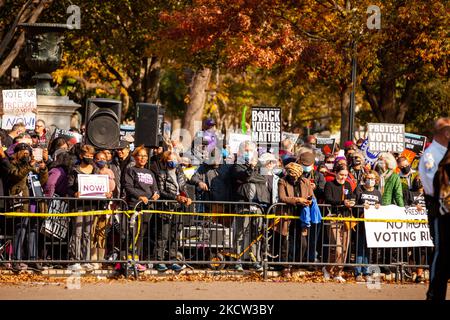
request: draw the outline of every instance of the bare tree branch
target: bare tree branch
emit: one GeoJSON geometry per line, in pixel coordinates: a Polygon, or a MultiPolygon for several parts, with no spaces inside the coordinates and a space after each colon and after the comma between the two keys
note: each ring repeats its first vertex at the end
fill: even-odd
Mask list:
{"type": "Polygon", "coordinates": [[[28,7],[32,1],[33,0],[28,0],[21,8],[14,21],[10,29],[0,44],[0,60],[3,55],[6,49],[13,38],[16,31],[17,25],[21,22],[23,22],[22,17],[23,14],[28,7]]]}
{"type": "MultiPolygon", "coordinates": [[[[0,66],[0,78],[4,75],[6,71],[14,61],[21,50],[25,41],[24,31],[22,31],[16,42],[14,46],[7,57],[3,60],[0,66]]],[[[38,5],[32,12],[31,16],[28,21],[28,23],[35,23],[47,5],[51,4],[54,0],[42,0],[38,5]]]]}

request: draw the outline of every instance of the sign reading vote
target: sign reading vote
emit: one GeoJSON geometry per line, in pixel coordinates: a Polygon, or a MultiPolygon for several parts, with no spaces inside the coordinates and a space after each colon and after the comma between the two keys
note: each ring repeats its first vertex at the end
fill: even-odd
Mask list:
{"type": "Polygon", "coordinates": [[[390,152],[401,153],[405,148],[405,128],[404,124],[371,123],[368,123],[368,134],[369,148],[371,152],[390,152]]]}
{"type": "Polygon", "coordinates": [[[252,141],[259,144],[279,144],[281,141],[281,108],[252,107],[252,141]]]}
{"type": "Polygon", "coordinates": [[[2,97],[3,101],[2,106],[2,129],[11,130],[14,124],[22,122],[26,127],[26,129],[34,129],[37,110],[37,100],[36,89],[19,89],[17,90],[2,90],[2,97]]]}
{"type": "Polygon", "coordinates": [[[418,211],[414,206],[405,208],[392,205],[387,206],[381,206],[378,210],[372,206],[367,210],[364,211],[364,217],[368,219],[378,219],[395,220],[391,222],[364,222],[365,226],[367,244],[368,248],[387,248],[410,247],[433,247],[430,235],[429,228],[427,223],[418,223],[417,220],[427,220],[427,214],[426,210],[418,211]],[[405,222],[394,221],[396,220],[405,220],[405,222]]]}
{"type": "Polygon", "coordinates": [[[78,190],[80,197],[106,198],[106,193],[110,192],[109,191],[109,175],[84,174],[78,174],[78,190]]]}
{"type": "Polygon", "coordinates": [[[418,135],[410,133],[405,133],[405,149],[411,150],[412,151],[417,154],[421,153],[424,150],[427,139],[425,136],[418,135]]]}

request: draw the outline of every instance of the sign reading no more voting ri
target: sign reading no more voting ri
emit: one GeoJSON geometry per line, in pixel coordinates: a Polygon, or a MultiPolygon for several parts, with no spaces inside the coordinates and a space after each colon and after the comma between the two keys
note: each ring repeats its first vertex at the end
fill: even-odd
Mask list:
{"type": "Polygon", "coordinates": [[[78,191],[80,197],[99,198],[106,198],[106,195],[109,191],[109,175],[85,174],[78,174],[78,191]]]}
{"type": "Polygon", "coordinates": [[[2,129],[11,130],[14,124],[22,122],[26,127],[26,129],[35,129],[35,124],[37,109],[37,100],[36,89],[17,89],[15,90],[2,90],[2,108],[1,112],[2,116],[2,129]]]}
{"type": "Polygon", "coordinates": [[[368,248],[388,248],[411,247],[432,247],[433,245],[427,223],[420,223],[416,220],[427,220],[427,214],[426,210],[419,211],[413,206],[405,208],[392,205],[387,206],[381,206],[378,210],[372,206],[368,209],[364,209],[364,218],[371,219],[379,219],[386,220],[386,222],[364,222],[365,226],[367,245],[368,248]]]}
{"type": "Polygon", "coordinates": [[[281,141],[281,108],[270,107],[252,107],[252,114],[251,121],[252,127],[251,140],[259,145],[279,145],[281,141]]]}
{"type": "Polygon", "coordinates": [[[369,148],[371,152],[388,152],[401,153],[405,148],[405,128],[404,124],[373,123],[368,123],[368,134],[369,148]]]}

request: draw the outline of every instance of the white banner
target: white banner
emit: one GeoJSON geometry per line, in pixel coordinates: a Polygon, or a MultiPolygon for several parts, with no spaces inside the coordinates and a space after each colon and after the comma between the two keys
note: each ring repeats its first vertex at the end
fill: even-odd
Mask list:
{"type": "Polygon", "coordinates": [[[286,132],[283,131],[282,134],[282,140],[288,139],[292,141],[295,144],[297,141],[299,137],[299,134],[294,133],[286,132]]]}
{"type": "Polygon", "coordinates": [[[411,222],[364,222],[365,226],[367,245],[368,248],[387,248],[410,247],[433,247],[430,235],[428,224],[413,222],[413,220],[427,220],[427,215],[426,210],[419,211],[414,207],[400,207],[393,205],[381,206],[378,210],[371,206],[368,210],[364,210],[364,218],[371,219],[404,220],[411,220],[411,222]]]}
{"type": "Polygon", "coordinates": [[[244,141],[249,141],[251,140],[251,136],[249,135],[232,133],[229,136],[228,140],[228,144],[230,148],[231,153],[238,153],[239,147],[240,144],[244,141]]]}
{"type": "Polygon", "coordinates": [[[78,190],[81,197],[89,197],[102,198],[106,198],[105,193],[109,192],[109,175],[83,174],[78,174],[78,190]]]}
{"type": "Polygon", "coordinates": [[[12,129],[13,125],[20,122],[24,123],[27,129],[35,129],[35,124],[37,109],[37,102],[36,89],[19,89],[17,90],[2,90],[2,97],[3,101],[2,106],[2,129],[6,129],[8,130],[12,129]]]}

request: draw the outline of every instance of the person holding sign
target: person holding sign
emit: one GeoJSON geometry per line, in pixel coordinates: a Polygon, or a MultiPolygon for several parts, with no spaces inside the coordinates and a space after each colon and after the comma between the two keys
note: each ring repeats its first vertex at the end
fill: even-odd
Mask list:
{"type": "MultiPolygon", "coordinates": [[[[93,218],[92,216],[79,216],[71,218],[73,223],[72,234],[69,241],[69,254],[71,259],[76,260],[91,260],[91,256],[90,252],[91,246],[91,233],[93,218]]],[[[95,150],[93,146],[89,145],[81,145],[79,156],[80,163],[71,169],[68,178],[68,195],[71,197],[80,197],[78,175],[81,174],[99,174],[99,169],[94,164],[94,156],[95,150]]],[[[78,263],[69,266],[69,270],[80,270],[83,268],[89,271],[94,270],[94,265],[87,263],[81,265],[78,263]]],[[[75,203],[75,207],[70,209],[81,212],[85,211],[94,210],[91,205],[87,205],[75,203]]]]}

